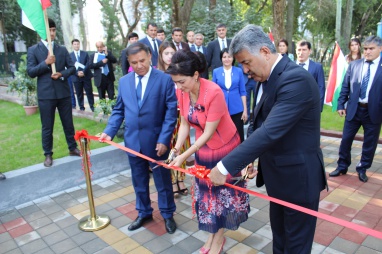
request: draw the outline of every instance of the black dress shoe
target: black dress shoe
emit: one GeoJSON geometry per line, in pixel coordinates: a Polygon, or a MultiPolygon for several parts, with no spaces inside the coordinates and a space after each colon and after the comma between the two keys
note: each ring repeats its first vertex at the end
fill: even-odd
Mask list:
{"type": "Polygon", "coordinates": [[[368,178],[365,172],[360,172],[359,174],[358,172],[359,180],[363,182],[367,182],[368,180],[368,178]]]}
{"type": "Polygon", "coordinates": [[[5,180],[6,178],[6,176],[0,172],[0,180],[5,180]]]}
{"type": "Polygon", "coordinates": [[[51,167],[53,162],[52,155],[46,155],[45,161],[44,162],[44,166],[47,167],[51,167]]]}
{"type": "Polygon", "coordinates": [[[339,170],[338,168],[330,173],[329,174],[330,177],[334,177],[338,176],[342,174],[345,175],[347,172],[347,170],[339,170]]]}
{"type": "Polygon", "coordinates": [[[71,156],[81,156],[80,152],[81,151],[77,148],[74,149],[69,152],[70,157],[71,156]]]}
{"type": "Polygon", "coordinates": [[[130,225],[128,228],[129,231],[131,231],[135,230],[139,228],[146,222],[148,222],[152,220],[154,218],[151,216],[143,218],[138,216],[130,225]]]}
{"type": "Polygon", "coordinates": [[[169,234],[173,234],[176,230],[177,226],[176,228],[176,224],[173,218],[174,217],[172,217],[168,219],[164,219],[165,221],[165,226],[166,230],[169,234]]]}

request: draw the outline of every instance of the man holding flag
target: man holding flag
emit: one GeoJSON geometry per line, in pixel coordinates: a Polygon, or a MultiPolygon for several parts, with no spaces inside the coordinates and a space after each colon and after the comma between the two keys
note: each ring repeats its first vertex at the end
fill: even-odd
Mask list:
{"type": "Polygon", "coordinates": [[[354,61],[350,63],[345,76],[338,101],[337,111],[340,116],[346,116],[344,124],[342,140],[339,150],[339,158],[337,162],[338,166],[334,171],[329,174],[332,178],[342,174],[346,174],[351,163],[351,147],[355,136],[361,126],[364,128],[364,139],[361,158],[356,168],[360,181],[367,182],[368,178],[366,174],[366,170],[371,167],[378,141],[381,128],[382,118],[382,61],[380,55],[382,51],[382,39],[377,36],[371,36],[366,38],[363,44],[364,52],[364,58],[354,61]]]}
{"type": "Polygon", "coordinates": [[[52,166],[53,161],[52,157],[53,153],[53,131],[56,108],[58,110],[68,145],[69,155],[76,156],[80,156],[80,152],[77,148],[77,144],[74,139],[74,129],[72,115],[72,111],[70,90],[66,79],[71,75],[75,73],[75,68],[73,63],[66,48],[53,42],[56,36],[56,26],[54,21],[49,18],[49,35],[52,42],[54,55],[51,55],[48,51],[48,42],[42,39],[39,43],[29,48],[27,52],[27,71],[29,76],[33,78],[37,77],[37,88],[38,102],[42,126],[42,144],[45,157],[44,166],[48,167],[52,166]],[[52,69],[53,63],[58,71],[52,74],[52,69]]]}

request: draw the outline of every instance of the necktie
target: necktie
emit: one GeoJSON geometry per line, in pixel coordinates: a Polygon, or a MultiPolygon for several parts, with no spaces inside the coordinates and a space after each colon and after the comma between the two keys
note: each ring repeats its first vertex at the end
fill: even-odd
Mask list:
{"type": "Polygon", "coordinates": [[[80,62],[80,55],[78,51],[77,54],[77,62],[80,62]]]}
{"type": "Polygon", "coordinates": [[[157,46],[155,42],[155,39],[152,39],[154,47],[154,50],[157,55],[158,53],[158,51],[157,46]]]}
{"type": "Polygon", "coordinates": [[[366,61],[366,62],[368,65],[368,67],[366,75],[363,77],[360,89],[360,98],[363,99],[366,97],[366,94],[369,81],[370,77],[370,67],[373,62],[371,61],[366,61]]]}
{"type": "Polygon", "coordinates": [[[176,43],[177,50],[180,50],[179,45],[179,43],[176,43]]]}
{"type": "Polygon", "coordinates": [[[137,100],[139,108],[141,107],[141,103],[142,91],[142,84],[141,79],[142,81],[143,76],[139,75],[138,78],[139,79],[136,90],[137,100]]]}
{"type": "Polygon", "coordinates": [[[202,47],[198,46],[197,49],[197,51],[201,52],[200,48],[202,47]]]}
{"type": "Polygon", "coordinates": [[[108,63],[106,63],[103,67],[103,73],[106,77],[107,76],[109,72],[108,63]]]}
{"type": "Polygon", "coordinates": [[[299,66],[304,67],[305,65],[305,63],[299,63],[299,66]]]}
{"type": "Polygon", "coordinates": [[[226,48],[224,41],[224,39],[222,39],[222,50],[226,48]]]}

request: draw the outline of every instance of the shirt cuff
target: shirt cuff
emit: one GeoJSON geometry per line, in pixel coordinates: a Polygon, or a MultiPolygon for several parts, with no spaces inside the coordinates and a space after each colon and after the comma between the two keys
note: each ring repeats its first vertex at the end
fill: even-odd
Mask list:
{"type": "Polygon", "coordinates": [[[229,173],[226,169],[221,161],[219,161],[217,165],[217,167],[221,174],[222,173],[224,175],[228,175],[229,173]]]}

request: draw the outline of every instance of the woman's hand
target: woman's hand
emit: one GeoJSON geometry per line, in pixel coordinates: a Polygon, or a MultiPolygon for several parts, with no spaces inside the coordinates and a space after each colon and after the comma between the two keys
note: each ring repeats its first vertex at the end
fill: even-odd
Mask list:
{"type": "Polygon", "coordinates": [[[184,158],[183,154],[176,156],[169,164],[169,166],[175,166],[180,167],[187,158],[184,158]]]}
{"type": "Polygon", "coordinates": [[[242,115],[241,120],[244,120],[242,121],[247,122],[248,118],[248,115],[246,110],[244,110],[242,115]]]}

